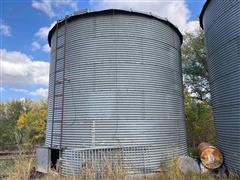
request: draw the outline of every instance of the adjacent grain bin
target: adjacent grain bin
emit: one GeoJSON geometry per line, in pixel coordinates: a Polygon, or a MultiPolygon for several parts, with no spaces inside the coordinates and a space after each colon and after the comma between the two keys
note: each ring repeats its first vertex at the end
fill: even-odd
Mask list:
{"type": "Polygon", "coordinates": [[[240,172],[240,94],[240,0],[208,0],[205,5],[201,13],[200,20],[201,27],[204,29],[206,35],[207,57],[210,80],[211,94],[213,106],[214,116],[217,133],[217,144],[224,156],[226,165],[231,168],[240,172]]]}
{"type": "Polygon", "coordinates": [[[153,171],[158,169],[161,162],[170,160],[174,155],[186,155],[186,148],[181,67],[181,57],[180,48],[182,41],[182,36],[178,29],[167,20],[152,15],[139,12],[113,9],[104,11],[79,12],[60,21],[50,30],[48,40],[51,47],[51,57],[49,91],[49,100],[46,143],[54,152],[60,150],[60,160],[62,164],[62,175],[76,175],[87,160],[98,164],[104,152],[107,158],[113,159],[114,153],[118,152],[125,166],[131,167],[131,171],[153,171]]]}

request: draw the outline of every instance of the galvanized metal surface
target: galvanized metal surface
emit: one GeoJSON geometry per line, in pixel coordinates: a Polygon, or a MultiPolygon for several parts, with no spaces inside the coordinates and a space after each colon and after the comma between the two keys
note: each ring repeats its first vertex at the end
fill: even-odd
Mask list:
{"type": "Polygon", "coordinates": [[[208,64],[210,79],[211,94],[213,106],[215,123],[217,132],[217,144],[224,156],[225,162],[229,168],[231,168],[240,172],[240,163],[239,159],[240,155],[240,1],[228,0],[230,1],[210,0],[203,10],[200,21],[205,31],[206,37],[208,64]]]}
{"type": "Polygon", "coordinates": [[[84,176],[86,171],[90,171],[93,176],[97,179],[103,178],[103,176],[107,174],[107,167],[113,167],[112,171],[116,171],[122,169],[123,172],[127,174],[138,173],[136,172],[143,173],[151,172],[152,170],[147,169],[148,165],[151,161],[149,155],[149,147],[143,146],[126,146],[122,147],[118,146],[106,146],[102,147],[83,148],[77,149],[67,149],[63,150],[63,153],[61,161],[62,167],[61,174],[65,176],[84,176]]]}
{"type": "MultiPolygon", "coordinates": [[[[136,15],[145,17],[158,20],[166,24],[175,30],[175,31],[179,36],[182,43],[183,38],[181,33],[177,27],[178,26],[176,26],[170,22],[169,22],[167,18],[164,18],[151,13],[152,12],[147,13],[142,11],[138,11],[131,9],[124,9],[126,10],[120,9],[114,9],[96,10],[92,11],[87,9],[88,10],[81,10],[73,13],[73,15],[68,16],[68,21],[73,21],[78,18],[81,17],[91,17],[92,15],[96,16],[95,15],[107,14],[110,15],[114,13],[116,14],[120,13],[121,14],[129,14],[133,13],[136,15]]],[[[48,42],[51,48],[51,44],[52,36],[55,31],[57,26],[55,24],[48,34],[48,42]]],[[[64,24],[64,19],[60,20],[59,19],[59,24],[64,24]]]]}
{"type": "Polygon", "coordinates": [[[44,173],[48,173],[50,168],[50,163],[51,165],[50,161],[51,157],[50,156],[50,149],[47,147],[37,147],[36,152],[36,171],[44,173]]]}
{"type": "MultiPolygon", "coordinates": [[[[181,38],[177,32],[167,23],[147,15],[143,16],[133,12],[112,10],[111,14],[105,12],[94,14],[84,17],[78,16],[75,20],[69,21],[66,36],[66,53],[64,49],[64,34],[65,28],[63,24],[58,29],[57,49],[56,45],[56,32],[53,32],[51,42],[51,57],[49,91],[49,101],[46,144],[50,146],[51,134],[51,124],[53,104],[53,89],[56,85],[55,94],[62,94],[62,89],[56,87],[57,82],[65,78],[64,97],[64,114],[62,136],[62,147],[75,148],[102,146],[152,146],[149,150],[151,161],[148,168],[157,169],[162,161],[168,160],[174,155],[186,155],[185,125],[184,121],[180,50],[181,38]],[[54,83],[55,65],[57,70],[63,67],[63,57],[65,53],[65,77],[61,73],[56,73],[56,79],[54,83]]],[[[57,138],[61,136],[60,127],[54,126],[53,131],[53,144],[56,148],[60,148],[57,138]]],[[[54,120],[59,123],[61,119],[61,110],[55,110],[54,120]]],[[[55,105],[61,104],[61,100],[55,97],[55,105]]]]}
{"type": "MultiPolygon", "coordinates": [[[[56,138],[56,136],[53,137],[52,135],[56,128],[54,128],[55,123],[59,123],[54,120],[55,114],[55,105],[56,103],[55,98],[56,96],[55,95],[57,83],[54,87],[53,85],[52,92],[52,102],[51,100],[52,105],[50,105],[52,106],[48,105],[48,111],[50,107],[51,109],[52,107],[51,124],[51,129],[47,129],[47,131],[51,131],[51,140],[50,140],[51,142],[50,147],[53,147],[53,142],[53,138],[56,138]]],[[[57,22],[56,27],[56,43],[57,45],[58,35],[58,28],[59,24],[57,22]]],[[[54,68],[55,75],[54,76],[54,80],[52,81],[56,82],[56,76],[57,68],[56,70],[57,65],[55,65],[54,68]]],[[[56,63],[56,61],[57,57],[55,53],[55,57],[54,58],[56,63]]],[[[56,48],[55,51],[57,51],[57,46],[54,47],[56,48]]],[[[56,143],[56,142],[54,143],[55,145],[56,143]]],[[[48,120],[49,122],[49,119],[48,120]]]]}

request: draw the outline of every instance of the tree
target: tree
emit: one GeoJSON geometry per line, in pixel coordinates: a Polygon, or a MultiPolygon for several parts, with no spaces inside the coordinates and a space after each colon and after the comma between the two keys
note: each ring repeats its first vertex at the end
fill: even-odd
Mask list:
{"type": "Polygon", "coordinates": [[[184,96],[185,94],[185,103],[184,101],[185,109],[185,116],[187,135],[187,140],[189,147],[196,149],[199,143],[204,142],[208,142],[212,144],[215,144],[215,129],[214,125],[212,112],[212,108],[206,100],[202,101],[198,101],[194,98],[190,96],[190,92],[189,94],[185,89],[184,96]]]}
{"type": "Polygon", "coordinates": [[[21,141],[26,145],[32,145],[40,143],[43,143],[45,138],[45,130],[47,114],[47,101],[42,101],[40,102],[32,102],[30,108],[25,112],[20,115],[18,120],[17,122],[17,126],[20,131],[21,137],[21,141]]]}
{"type": "Polygon", "coordinates": [[[6,103],[1,103],[1,107],[0,126],[0,147],[3,148],[7,148],[17,144],[15,136],[16,128],[17,121],[21,113],[24,112],[24,106],[22,101],[14,100],[13,100],[6,103]]]}
{"type": "Polygon", "coordinates": [[[210,101],[210,90],[209,86],[207,64],[206,60],[206,55],[204,51],[204,35],[203,30],[199,29],[192,33],[186,33],[184,37],[184,42],[182,48],[182,59],[183,73],[184,93],[185,115],[187,135],[187,139],[188,145],[190,149],[196,149],[199,143],[205,141],[214,144],[215,142],[215,129],[213,120],[212,109],[210,101]]]}
{"type": "Polygon", "coordinates": [[[8,102],[2,103],[0,105],[0,149],[12,149],[17,147],[15,146],[30,145],[35,145],[36,143],[40,143],[44,142],[45,136],[45,128],[47,112],[47,101],[35,102],[27,99],[23,101],[17,100],[12,100],[8,102]]]}
{"type": "Polygon", "coordinates": [[[210,98],[209,93],[210,89],[209,88],[208,74],[206,58],[206,54],[204,50],[205,45],[204,44],[204,34],[203,30],[199,29],[192,33],[186,33],[184,37],[184,42],[182,46],[182,50],[183,72],[183,80],[185,88],[193,95],[195,96],[195,98],[201,101],[206,99],[207,101],[210,98]]]}

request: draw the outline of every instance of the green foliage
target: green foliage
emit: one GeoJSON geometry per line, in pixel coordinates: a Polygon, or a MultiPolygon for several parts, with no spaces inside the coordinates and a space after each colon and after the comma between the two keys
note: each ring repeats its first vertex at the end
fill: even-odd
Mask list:
{"type": "Polygon", "coordinates": [[[21,101],[19,100],[13,100],[8,102],[0,104],[0,143],[0,149],[8,149],[15,148],[20,145],[27,145],[39,143],[44,141],[45,133],[45,128],[47,112],[47,101],[35,102],[28,100],[21,101]]]}
{"type": "Polygon", "coordinates": [[[21,113],[24,112],[23,102],[21,101],[13,100],[9,102],[4,104],[5,103],[1,103],[1,108],[0,130],[0,147],[4,147],[7,148],[17,144],[15,137],[16,128],[17,120],[21,113]]]}
{"type": "Polygon", "coordinates": [[[209,100],[209,93],[210,89],[209,88],[208,73],[206,59],[206,54],[204,51],[204,32],[200,29],[199,29],[195,31],[197,32],[191,33],[187,33],[184,37],[184,42],[182,46],[182,52],[183,70],[184,86],[199,100],[205,100],[205,99],[209,100]]]}
{"type": "Polygon", "coordinates": [[[196,149],[199,143],[204,142],[208,142],[212,144],[215,144],[215,130],[213,120],[212,112],[212,108],[208,103],[207,101],[198,101],[194,98],[190,96],[190,94],[186,91],[184,92],[185,98],[185,103],[184,101],[185,107],[185,113],[186,119],[185,117],[186,123],[187,135],[187,139],[189,147],[196,149]]]}
{"type": "Polygon", "coordinates": [[[31,106],[28,111],[25,112],[20,115],[17,122],[17,127],[20,131],[21,136],[22,140],[20,140],[26,144],[26,145],[30,145],[44,142],[45,134],[45,129],[47,113],[47,103],[46,101],[42,101],[40,102],[32,102],[31,106]]]}
{"type": "Polygon", "coordinates": [[[195,150],[199,143],[205,141],[214,144],[215,142],[215,130],[213,120],[212,109],[210,101],[210,97],[209,93],[210,91],[208,77],[208,73],[206,59],[206,55],[204,51],[204,35],[203,30],[199,29],[192,33],[187,33],[184,38],[184,42],[182,48],[183,72],[183,80],[185,88],[184,92],[185,102],[184,101],[185,107],[186,125],[187,135],[187,139],[188,145],[190,150],[195,150]]]}

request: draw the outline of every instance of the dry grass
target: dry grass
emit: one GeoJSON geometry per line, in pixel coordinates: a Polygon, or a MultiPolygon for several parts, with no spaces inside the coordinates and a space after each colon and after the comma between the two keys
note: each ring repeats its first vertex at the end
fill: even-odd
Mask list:
{"type": "Polygon", "coordinates": [[[25,155],[21,153],[18,154],[14,156],[12,161],[12,165],[7,167],[5,171],[6,175],[6,180],[25,180],[29,179],[30,176],[32,171],[33,171],[35,163],[35,159],[33,155],[25,155]]]}
{"type": "Polygon", "coordinates": [[[176,157],[176,159],[172,161],[172,162],[168,168],[162,168],[162,171],[154,176],[151,180],[239,180],[240,178],[239,174],[238,174],[235,172],[230,172],[228,177],[225,175],[217,173],[210,172],[206,173],[191,173],[183,174],[180,169],[177,159],[176,157]]]}
{"type": "Polygon", "coordinates": [[[236,172],[230,171],[229,176],[228,178],[224,178],[227,179],[236,180],[240,180],[240,174],[236,172]]]}
{"type": "Polygon", "coordinates": [[[189,173],[185,174],[181,172],[178,162],[177,158],[171,162],[170,166],[166,168],[166,167],[161,168],[162,171],[155,176],[154,179],[155,180],[214,180],[213,176],[211,174],[207,173],[203,174],[189,173]]]}
{"type": "MultiPolygon", "coordinates": [[[[106,180],[126,180],[130,179],[143,180],[213,180],[217,179],[226,180],[236,180],[240,179],[240,177],[235,173],[230,173],[229,177],[218,177],[213,175],[209,173],[203,174],[193,174],[189,173],[184,175],[180,170],[180,169],[176,160],[172,162],[168,168],[163,168],[161,173],[154,174],[147,176],[148,175],[129,176],[125,175],[127,174],[121,162],[110,163],[106,158],[105,161],[101,167],[101,173],[99,178],[106,180]]],[[[13,161],[13,166],[9,167],[7,170],[8,175],[7,180],[27,180],[31,179],[48,180],[82,180],[80,179],[92,180],[97,177],[97,173],[96,166],[89,162],[86,163],[83,168],[82,173],[80,177],[64,177],[60,176],[54,171],[50,171],[47,175],[41,176],[35,172],[34,174],[35,159],[34,156],[26,156],[19,154],[13,161]]]]}
{"type": "MultiPolygon", "coordinates": [[[[84,166],[83,167],[81,176],[79,179],[96,179],[113,180],[111,179],[118,180],[122,180],[126,179],[126,174],[127,174],[123,166],[123,164],[121,160],[114,162],[107,159],[106,156],[103,156],[103,159],[100,161],[103,162],[99,165],[101,166],[97,166],[97,163],[89,162],[85,162],[84,166]]],[[[120,157],[119,159],[121,159],[120,157]]]]}

